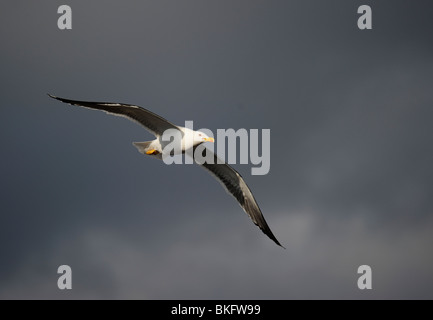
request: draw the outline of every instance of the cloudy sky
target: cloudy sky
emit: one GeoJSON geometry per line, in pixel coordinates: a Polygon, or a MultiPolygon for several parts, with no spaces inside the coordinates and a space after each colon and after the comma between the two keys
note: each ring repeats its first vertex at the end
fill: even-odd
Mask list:
{"type": "Polygon", "coordinates": [[[433,298],[433,129],[433,39],[432,1],[263,1],[251,0],[68,1],[17,1],[0,3],[0,54],[1,130],[0,299],[21,298],[190,299],[433,298]],[[195,128],[271,129],[271,170],[267,176],[251,176],[251,165],[235,165],[253,191],[272,230],[287,250],[281,249],[259,231],[222,187],[205,171],[193,165],[167,165],[140,155],[130,142],[150,140],[153,136],[134,123],[99,112],[64,105],[47,97],[46,92],[72,99],[123,102],[141,105],[179,125],[193,119],[195,128]],[[57,267],[65,263],[73,269],[73,290],[61,291],[57,288],[57,267]],[[373,31],[357,29],[357,8],[369,3],[373,11],[373,31]],[[357,288],[358,266],[368,264],[373,270],[373,289],[361,291],[357,288]],[[64,3],[72,7],[72,30],[57,29],[57,8],[64,3]]]}

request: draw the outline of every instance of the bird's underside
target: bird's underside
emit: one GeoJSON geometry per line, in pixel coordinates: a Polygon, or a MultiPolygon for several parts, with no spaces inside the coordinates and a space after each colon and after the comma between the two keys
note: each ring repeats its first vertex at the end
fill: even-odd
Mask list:
{"type": "MultiPolygon", "coordinates": [[[[120,103],[94,102],[71,100],[49,95],[49,96],[62,102],[91,109],[100,110],[110,114],[125,117],[142,125],[149,131],[156,136],[156,140],[144,142],[135,142],[134,144],[141,153],[161,159],[161,146],[158,147],[158,141],[163,134],[165,130],[174,129],[182,131],[183,129],[171,123],[165,119],[141,107],[133,105],[120,103]]],[[[276,238],[269,227],[251,191],[240,174],[230,166],[219,159],[213,152],[208,149],[204,149],[214,160],[213,164],[204,163],[200,165],[212,174],[238,202],[243,209],[257,226],[271,239],[278,245],[284,248],[276,238]]],[[[211,137],[197,143],[199,144],[206,141],[210,141],[211,137]]]]}

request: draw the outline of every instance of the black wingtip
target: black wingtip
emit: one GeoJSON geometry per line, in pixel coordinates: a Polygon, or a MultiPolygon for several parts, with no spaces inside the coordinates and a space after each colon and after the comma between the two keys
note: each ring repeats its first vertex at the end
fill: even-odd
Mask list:
{"type": "Polygon", "coordinates": [[[273,239],[271,238],[277,245],[286,250],[286,248],[277,240],[275,239],[277,238],[273,239]]]}
{"type": "MultiPolygon", "coordinates": [[[[272,232],[268,225],[267,225],[266,221],[263,222],[266,224],[266,228],[264,229],[259,226],[260,230],[270,239],[276,244],[281,247],[281,248],[286,249],[278,240],[272,232]]],[[[259,225],[255,223],[257,226],[259,225]]]]}
{"type": "Polygon", "coordinates": [[[284,249],[286,249],[278,240],[272,232],[266,221],[262,215],[264,226],[260,226],[255,222],[254,222],[266,236],[270,239],[276,244],[284,249]]]}
{"type": "Polygon", "coordinates": [[[283,248],[284,249],[286,249],[277,239],[270,229],[269,228],[268,232],[266,232],[263,230],[262,229],[263,233],[264,233],[279,246],[283,248]]]}
{"type": "Polygon", "coordinates": [[[69,104],[74,105],[74,103],[75,101],[67,99],[52,95],[48,93],[46,94],[51,98],[55,99],[64,103],[68,103],[69,104]]]}

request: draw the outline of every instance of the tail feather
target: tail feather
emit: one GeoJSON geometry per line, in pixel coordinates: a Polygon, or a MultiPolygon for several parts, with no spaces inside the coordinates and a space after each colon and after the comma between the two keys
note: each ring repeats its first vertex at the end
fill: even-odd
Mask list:
{"type": "Polygon", "coordinates": [[[147,153],[145,152],[151,148],[149,148],[150,144],[154,141],[148,141],[144,142],[133,142],[133,145],[137,148],[140,153],[145,154],[147,153]]]}

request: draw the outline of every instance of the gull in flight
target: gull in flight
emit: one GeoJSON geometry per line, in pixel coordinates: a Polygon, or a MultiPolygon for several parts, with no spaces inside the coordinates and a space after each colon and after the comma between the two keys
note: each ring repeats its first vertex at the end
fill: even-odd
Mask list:
{"type": "MultiPolygon", "coordinates": [[[[77,106],[104,111],[109,114],[125,117],[142,125],[157,138],[155,140],[143,142],[133,142],[133,145],[137,148],[139,152],[158,159],[162,159],[163,147],[168,143],[161,139],[165,130],[172,129],[178,130],[182,133],[181,152],[185,153],[188,149],[195,148],[199,145],[205,142],[214,142],[214,138],[208,137],[205,133],[178,126],[173,124],[158,115],[138,106],[120,103],[94,102],[70,100],[47,94],[51,97],[65,103],[77,106]],[[190,139],[185,138],[187,135],[190,139]]],[[[220,159],[209,149],[205,149],[214,159],[212,164],[206,162],[200,165],[214,175],[214,176],[225,188],[227,192],[233,196],[255,224],[271,239],[278,245],[284,248],[276,238],[269,227],[251,191],[240,174],[230,166],[220,159]]]]}

